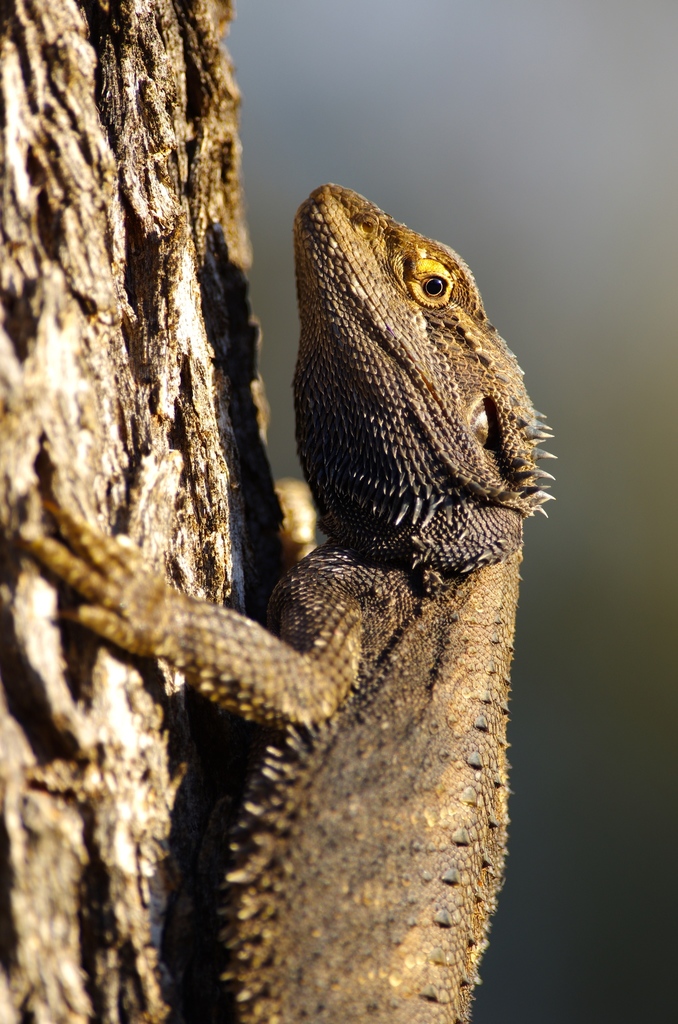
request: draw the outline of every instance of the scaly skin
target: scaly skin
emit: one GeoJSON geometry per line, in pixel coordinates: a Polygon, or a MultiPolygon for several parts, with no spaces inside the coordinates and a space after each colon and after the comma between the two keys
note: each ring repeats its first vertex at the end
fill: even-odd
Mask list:
{"type": "Polygon", "coordinates": [[[227,937],[242,1024],[339,1024],[438,1024],[469,1020],[471,996],[503,870],[507,817],[506,715],[523,523],[548,496],[539,486],[535,442],[549,435],[527,397],[516,360],[488,322],[470,271],[454,252],[397,224],[361,197],[337,186],[322,186],[301,207],[294,227],[302,335],[295,383],[300,456],[330,539],[282,578],[270,602],[270,633],[229,609],[188,598],[145,571],[137,549],[104,536],[61,510],[53,510],[66,544],[48,537],[32,544],[33,553],[89,600],[76,614],[88,626],[131,652],[168,658],[199,691],[228,709],[279,731],[250,785],[237,835],[227,937]]]}

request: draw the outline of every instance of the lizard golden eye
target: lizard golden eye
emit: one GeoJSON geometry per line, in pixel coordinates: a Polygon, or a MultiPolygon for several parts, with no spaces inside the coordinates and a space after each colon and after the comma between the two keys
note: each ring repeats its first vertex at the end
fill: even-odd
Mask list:
{"type": "Polygon", "coordinates": [[[430,308],[439,308],[445,306],[450,300],[454,278],[451,271],[442,263],[438,260],[421,256],[417,258],[410,258],[405,260],[403,264],[403,272],[404,282],[410,294],[420,305],[430,308]]]}
{"type": "Polygon", "coordinates": [[[445,292],[449,283],[440,277],[432,277],[422,283],[422,287],[425,294],[431,298],[440,298],[445,292]]]}

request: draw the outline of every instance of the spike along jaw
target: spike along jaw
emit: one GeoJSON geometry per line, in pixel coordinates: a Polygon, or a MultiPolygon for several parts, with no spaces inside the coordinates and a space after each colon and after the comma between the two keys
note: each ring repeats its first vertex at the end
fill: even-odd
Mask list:
{"type": "Polygon", "coordinates": [[[554,478],[538,469],[536,443],[551,436],[526,394],[516,359],[487,319],[470,269],[453,250],[410,231],[353,191],[327,184],[314,191],[298,211],[295,223],[295,247],[301,335],[295,378],[298,447],[304,471],[320,509],[322,527],[331,539],[379,561],[408,566],[424,565],[443,573],[462,573],[508,557],[522,542],[522,522],[549,498],[540,481],[554,478]]]}

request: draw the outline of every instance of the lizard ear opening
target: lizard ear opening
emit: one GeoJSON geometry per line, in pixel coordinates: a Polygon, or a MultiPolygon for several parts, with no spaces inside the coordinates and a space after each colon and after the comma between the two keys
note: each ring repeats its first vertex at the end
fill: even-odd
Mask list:
{"type": "Polygon", "coordinates": [[[471,413],[470,420],[470,426],[474,435],[482,447],[495,453],[499,450],[501,438],[497,408],[493,400],[489,397],[485,397],[476,403],[471,413]]]}

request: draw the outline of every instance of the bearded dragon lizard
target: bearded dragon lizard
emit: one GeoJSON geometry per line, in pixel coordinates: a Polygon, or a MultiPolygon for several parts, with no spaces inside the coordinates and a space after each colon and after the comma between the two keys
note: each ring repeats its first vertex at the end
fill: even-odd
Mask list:
{"type": "Polygon", "coordinates": [[[410,231],[353,191],[328,184],[314,191],[295,217],[295,244],[301,338],[295,381],[298,451],[329,539],[282,578],[270,600],[269,632],[236,612],[182,595],[145,569],[140,551],[55,508],[63,541],[47,536],[31,544],[34,554],[88,600],[74,612],[79,621],[130,652],[168,659],[205,697],[272,730],[265,755],[251,783],[233,845],[228,943],[241,1024],[339,1024],[444,1024],[469,1020],[471,995],[503,871],[507,818],[506,714],[524,521],[546,501],[537,442],[551,435],[526,394],[516,359],[488,321],[471,271],[453,250],[410,231]]]}

